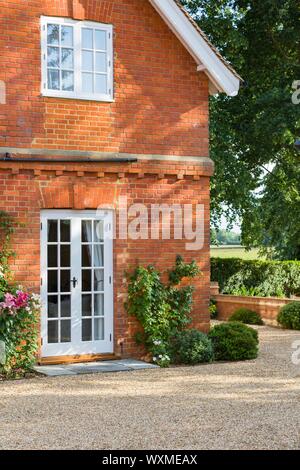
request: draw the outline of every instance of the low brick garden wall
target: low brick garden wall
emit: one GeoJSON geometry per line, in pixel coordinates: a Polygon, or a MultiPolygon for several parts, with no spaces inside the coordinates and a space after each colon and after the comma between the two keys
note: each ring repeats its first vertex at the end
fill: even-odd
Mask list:
{"type": "Polygon", "coordinates": [[[238,308],[247,308],[259,313],[266,324],[274,326],[277,326],[277,316],[281,308],[285,305],[291,302],[299,299],[295,299],[271,297],[253,297],[219,294],[216,283],[213,283],[211,287],[211,296],[217,303],[218,315],[218,319],[226,321],[238,308]]]}

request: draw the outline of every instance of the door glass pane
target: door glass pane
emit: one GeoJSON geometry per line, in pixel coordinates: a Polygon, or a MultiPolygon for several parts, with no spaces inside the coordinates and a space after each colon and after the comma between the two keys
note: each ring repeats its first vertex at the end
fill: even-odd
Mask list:
{"type": "Polygon", "coordinates": [[[101,94],[106,94],[107,92],[107,76],[105,75],[101,75],[97,74],[95,77],[95,92],[101,94]]]}
{"type": "Polygon", "coordinates": [[[84,243],[88,242],[92,242],[92,221],[82,221],[82,242],[84,243]]]}
{"type": "Polygon", "coordinates": [[[94,242],[103,242],[104,240],[104,224],[103,220],[95,220],[94,225],[94,242]]]}
{"type": "Polygon", "coordinates": [[[94,315],[97,316],[104,316],[104,294],[95,294],[94,297],[94,315]]]}
{"type": "Polygon", "coordinates": [[[82,245],[82,267],[92,267],[92,252],[93,246],[91,245],[82,245]]]}
{"type": "Polygon", "coordinates": [[[104,270],[96,269],[94,271],[94,290],[95,292],[104,291],[104,270]]]}
{"type": "Polygon", "coordinates": [[[106,32],[104,31],[99,30],[95,30],[95,48],[98,50],[106,50],[106,32]]]}
{"type": "Polygon", "coordinates": [[[82,270],[82,291],[85,292],[91,292],[92,290],[92,270],[82,270]]]}
{"type": "Polygon", "coordinates": [[[61,263],[61,267],[70,267],[70,256],[71,246],[69,245],[61,245],[60,247],[61,263]]]}
{"type": "Polygon", "coordinates": [[[61,323],[61,343],[67,343],[71,342],[71,320],[62,320],[61,323]]]}
{"type": "Polygon", "coordinates": [[[104,265],[104,245],[94,245],[94,267],[103,267],[104,265]]]}
{"type": "Polygon", "coordinates": [[[82,73],[82,91],[86,93],[93,93],[94,88],[93,83],[93,74],[91,73],[82,73]]]}
{"type": "Polygon", "coordinates": [[[62,26],[61,29],[61,44],[68,47],[73,47],[73,27],[71,26],[62,26]]]}
{"type": "Polygon", "coordinates": [[[92,319],[82,319],[82,341],[84,342],[88,341],[92,341],[92,319]]]}
{"type": "Polygon", "coordinates": [[[59,25],[55,24],[48,24],[47,27],[47,43],[53,45],[59,45],[59,25]]]}
{"type": "Polygon", "coordinates": [[[89,295],[82,295],[82,316],[85,317],[91,317],[92,315],[92,296],[91,294],[89,295]]]}
{"type": "Polygon", "coordinates": [[[48,242],[54,243],[52,242],[57,242],[58,240],[57,236],[58,232],[57,228],[58,222],[57,220],[48,220],[48,242]]]}
{"type": "Polygon", "coordinates": [[[57,270],[53,270],[49,271],[48,269],[48,292],[58,292],[58,272],[57,270]]]}
{"type": "Polygon", "coordinates": [[[85,49],[93,49],[93,30],[88,28],[82,28],[82,47],[85,49]]]}
{"type": "Polygon", "coordinates": [[[58,246],[56,245],[48,245],[48,267],[58,267],[58,246]]]}
{"type": "Polygon", "coordinates": [[[97,341],[101,340],[103,341],[105,336],[104,333],[104,318],[95,318],[94,321],[94,339],[97,341]]]}
{"type": "Polygon", "coordinates": [[[61,316],[62,318],[66,318],[71,317],[71,296],[69,295],[62,295],[61,298],[61,316]]]}
{"type": "Polygon", "coordinates": [[[55,296],[48,296],[48,318],[58,318],[58,297],[57,295],[55,296]]]}
{"type": "Polygon", "coordinates": [[[59,342],[58,333],[58,321],[54,320],[56,321],[48,321],[48,343],[53,344],[53,343],[57,343],[59,342]]]}
{"type": "Polygon", "coordinates": [[[71,221],[69,220],[61,220],[60,225],[60,241],[64,243],[70,242],[70,235],[71,221]]]}
{"type": "Polygon", "coordinates": [[[70,292],[71,286],[71,271],[69,270],[62,270],[60,274],[61,278],[60,286],[61,290],[61,292],[70,292]]]}

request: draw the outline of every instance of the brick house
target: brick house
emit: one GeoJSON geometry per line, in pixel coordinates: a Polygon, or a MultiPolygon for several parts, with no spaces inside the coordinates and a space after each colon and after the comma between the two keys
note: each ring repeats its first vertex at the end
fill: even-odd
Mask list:
{"type": "Polygon", "coordinates": [[[197,259],[203,275],[197,284],[194,297],[193,326],[205,331],[210,327],[208,310],[210,277],[209,230],[209,184],[214,165],[209,158],[208,95],[222,92],[234,97],[238,92],[241,79],[224,60],[176,0],[21,0],[17,2],[1,0],[1,40],[0,171],[1,208],[25,224],[16,231],[14,245],[17,256],[13,263],[14,276],[21,284],[42,294],[41,335],[40,361],[46,363],[95,359],[100,357],[123,356],[140,356],[142,352],[133,341],[137,325],[134,319],[128,318],[124,308],[127,290],[125,272],[137,266],[152,263],[164,270],[173,266],[177,253],[187,261],[197,259]],[[132,204],[143,204],[149,208],[154,204],[201,204],[204,208],[204,243],[200,250],[186,250],[186,239],[132,239],[120,236],[114,215],[120,210],[120,201],[126,199],[129,208],[132,204]],[[115,230],[116,238],[109,236],[115,230]]]}

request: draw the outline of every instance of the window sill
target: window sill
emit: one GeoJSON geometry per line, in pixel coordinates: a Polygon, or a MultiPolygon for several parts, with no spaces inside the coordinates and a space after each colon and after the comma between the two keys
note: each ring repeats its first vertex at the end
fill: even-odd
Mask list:
{"type": "Polygon", "coordinates": [[[115,99],[111,97],[104,97],[106,96],[101,97],[85,96],[71,95],[67,95],[62,93],[42,92],[41,95],[43,97],[51,98],[64,99],[78,101],[85,101],[104,102],[111,103],[115,102],[115,99]]]}

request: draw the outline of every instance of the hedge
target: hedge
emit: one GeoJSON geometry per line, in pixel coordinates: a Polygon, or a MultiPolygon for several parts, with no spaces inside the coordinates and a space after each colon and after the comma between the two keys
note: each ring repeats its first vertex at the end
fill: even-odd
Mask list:
{"type": "Polygon", "coordinates": [[[300,261],[273,261],[245,260],[238,258],[229,258],[225,259],[219,258],[211,258],[211,281],[219,283],[220,293],[235,295],[245,295],[267,297],[290,297],[294,295],[300,296],[300,261]]]}

